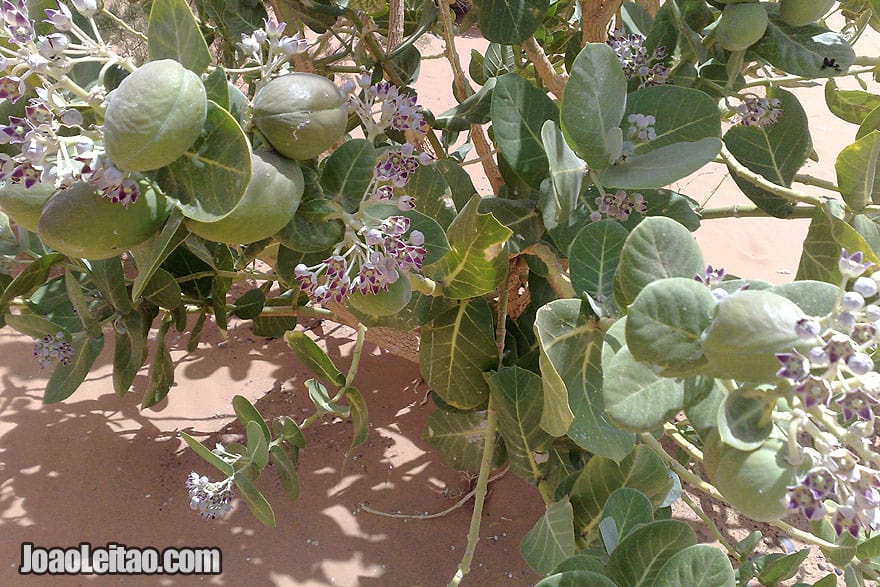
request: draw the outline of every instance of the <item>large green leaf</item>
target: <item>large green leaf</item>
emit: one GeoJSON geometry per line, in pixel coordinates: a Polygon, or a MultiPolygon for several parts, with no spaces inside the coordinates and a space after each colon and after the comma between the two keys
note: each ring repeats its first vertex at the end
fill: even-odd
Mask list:
{"type": "Polygon", "coordinates": [[[423,273],[430,276],[442,286],[444,296],[455,299],[466,299],[492,292],[507,274],[508,264],[505,244],[513,232],[500,223],[490,214],[479,214],[480,197],[474,196],[449,226],[447,232],[451,250],[437,262],[424,267],[423,273]]]}
{"type": "Polygon", "coordinates": [[[686,585],[710,585],[714,587],[734,587],[736,583],[734,571],[728,558],[720,548],[707,544],[694,544],[681,550],[668,559],[657,574],[652,585],[656,587],[680,587],[686,585]]]}
{"type": "Polygon", "coordinates": [[[534,187],[538,187],[548,172],[548,159],[542,144],[541,131],[544,124],[549,121],[557,121],[559,116],[557,107],[545,93],[517,74],[511,73],[497,78],[491,104],[491,116],[495,141],[505,158],[516,170],[517,174],[534,187]]]}
{"type": "Polygon", "coordinates": [[[629,232],[618,223],[607,219],[586,225],[580,230],[568,249],[569,266],[572,285],[577,293],[588,292],[593,298],[604,298],[612,293],[612,279],[617,269],[621,251],[629,232]]]}
{"type": "Polygon", "coordinates": [[[649,284],[641,291],[629,307],[626,326],[626,338],[628,347],[634,359],[657,367],[663,376],[685,376],[697,373],[707,362],[701,343],[701,335],[711,323],[716,301],[709,288],[691,278],[675,277],[660,280],[649,284]]]}
{"type": "Polygon", "coordinates": [[[538,309],[535,321],[535,329],[540,347],[540,362],[544,388],[544,407],[540,426],[555,437],[565,433],[580,446],[593,453],[619,461],[632,451],[634,443],[633,435],[622,431],[610,423],[605,413],[602,386],[601,358],[603,333],[594,321],[581,312],[581,300],[565,299],[551,302],[538,309]]]}
{"type": "Polygon", "coordinates": [[[550,505],[545,513],[525,535],[520,543],[520,551],[524,560],[528,563],[530,567],[539,573],[546,574],[554,570],[558,564],[575,555],[575,537],[573,521],[573,509],[567,498],[550,505]]]}
{"type": "Polygon", "coordinates": [[[136,311],[126,315],[120,320],[115,329],[115,338],[112,380],[115,394],[119,397],[124,396],[129,390],[134,382],[134,378],[146,359],[146,352],[148,332],[144,328],[143,319],[140,313],[136,311]]]}
{"type": "Polygon", "coordinates": [[[263,524],[269,527],[275,527],[276,524],[274,512],[266,499],[262,494],[243,473],[235,473],[234,482],[248,506],[249,510],[254,517],[263,524]]]}
{"type": "Polygon", "coordinates": [[[546,577],[537,583],[534,587],[582,587],[586,586],[593,587],[616,587],[615,583],[600,573],[582,570],[573,570],[554,574],[546,577]]]}
{"type": "Polygon", "coordinates": [[[166,337],[170,322],[167,318],[161,325],[157,337],[157,341],[150,368],[148,386],[144,393],[141,404],[141,409],[146,409],[160,402],[168,393],[174,381],[174,367],[166,337]]]}
{"type": "Polygon", "coordinates": [[[518,44],[526,40],[536,31],[543,20],[548,10],[550,0],[477,0],[479,11],[479,21],[480,31],[488,40],[506,45],[518,44]]]}
{"type": "Polygon", "coordinates": [[[114,257],[109,259],[89,261],[90,269],[89,273],[92,280],[102,294],[120,314],[127,314],[131,308],[131,304],[121,261],[121,257],[114,257]]]}
{"type": "MultiPolygon", "coordinates": [[[[212,29],[218,31],[225,42],[224,51],[228,61],[234,57],[233,53],[236,44],[240,42],[242,34],[249,34],[263,26],[263,19],[267,18],[266,10],[261,2],[255,2],[251,0],[196,0],[195,4],[199,13],[203,19],[209,18],[212,29]]],[[[276,19],[283,22],[295,22],[285,13],[275,15],[276,19]]],[[[287,5],[279,5],[280,10],[285,11],[291,8],[287,5]]]]}
{"type": "Polygon", "coordinates": [[[584,46],[572,65],[571,76],[566,85],[560,105],[560,119],[563,135],[570,146],[592,169],[599,170],[607,166],[620,155],[609,141],[609,133],[620,125],[626,106],[627,81],[619,61],[614,51],[604,43],[591,43],[584,46]]]}
{"type": "Polygon", "coordinates": [[[341,387],[346,381],[345,375],[338,369],[329,356],[322,348],[303,332],[299,331],[289,331],[284,336],[285,341],[294,352],[299,360],[313,373],[328,383],[341,387]]]}
{"type": "Polygon", "coordinates": [[[493,93],[497,78],[492,77],[476,92],[454,107],[436,116],[433,127],[458,132],[469,130],[472,124],[486,124],[491,120],[490,111],[493,93]]]}
{"type": "Polygon", "coordinates": [[[693,278],[705,269],[701,251],[689,231],[676,221],[663,217],[652,217],[644,219],[629,235],[620,254],[619,266],[615,276],[615,298],[619,306],[623,308],[627,307],[644,287],[657,280],[668,277],[676,277],[693,278]]]}
{"type": "MultiPolygon", "coordinates": [[[[450,466],[456,470],[475,472],[479,471],[486,435],[486,411],[459,413],[448,412],[437,409],[429,416],[422,432],[422,440],[432,446],[450,466]]],[[[491,467],[500,466],[504,459],[504,443],[499,435],[495,435],[495,443],[491,467]]]]}
{"type": "Polygon", "coordinates": [[[148,49],[150,60],[173,59],[200,75],[212,61],[208,47],[188,3],[184,0],[153,0],[150,13],[147,32],[148,38],[148,49]]]}
{"type": "Polygon", "coordinates": [[[880,172],[878,172],[878,160],[880,160],[880,131],[875,130],[841,150],[836,160],[835,167],[838,183],[842,197],[849,207],[857,211],[863,210],[867,205],[880,203],[880,172]]]}
{"type": "Polygon", "coordinates": [[[657,455],[644,445],[638,445],[628,456],[619,463],[603,457],[593,456],[578,475],[569,493],[574,510],[576,531],[585,537],[597,529],[609,496],[619,487],[627,487],[638,490],[647,497],[655,508],[664,500],[672,484],[666,465],[657,455]]]}
{"type": "Polygon", "coordinates": [[[634,360],[628,348],[624,347],[610,359],[609,367],[604,374],[604,401],[607,415],[616,425],[623,429],[637,432],[647,432],[657,428],[683,408],[684,400],[684,391],[682,385],[673,378],[659,376],[645,364],[634,360]]]}
{"type": "Polygon", "coordinates": [[[159,234],[131,249],[132,254],[138,269],[138,274],[134,281],[131,296],[136,303],[142,296],[153,276],[168,257],[186,238],[189,233],[183,223],[183,216],[178,212],[174,211],[166,222],[159,234]]]}
{"type": "MultiPolygon", "coordinates": [[[[610,555],[606,569],[607,576],[613,580],[618,587],[648,587],[654,585],[656,578],[664,566],[676,553],[696,544],[697,540],[695,532],[684,522],[677,520],[660,520],[637,529],[624,538],[610,555]]],[[[694,586],[706,583],[693,583],[694,586]]]]}
{"type": "Polygon", "coordinates": [[[502,224],[512,231],[512,238],[507,242],[512,254],[516,253],[529,246],[539,241],[546,232],[534,200],[516,200],[500,197],[483,197],[480,201],[479,212],[484,213],[490,213],[502,224]]]}
{"type": "Polygon", "coordinates": [[[9,314],[5,315],[6,324],[21,333],[36,339],[40,339],[46,336],[54,336],[59,333],[64,341],[71,341],[71,336],[68,330],[62,326],[43,316],[27,313],[9,314]]]}
{"type": "Polygon", "coordinates": [[[58,363],[47,383],[43,399],[46,404],[61,401],[68,398],[82,384],[104,346],[104,338],[102,334],[98,339],[86,335],[73,343],[73,355],[68,365],[58,363]]]}
{"type": "MultiPolygon", "coordinates": [[[[613,491],[608,498],[603,509],[601,527],[608,518],[613,519],[616,532],[616,538],[614,547],[631,532],[642,525],[654,522],[654,507],[651,502],[641,491],[627,487],[622,487],[613,491]]],[[[606,550],[610,551],[614,549],[609,547],[606,540],[606,550]]]]}
{"type": "Polygon", "coordinates": [[[780,16],[778,7],[765,2],[769,18],[768,26],[765,34],[748,49],[772,65],[791,74],[808,78],[832,77],[836,74],[835,68],[825,66],[825,59],[833,59],[843,71],[854,63],[855,53],[843,36],[817,24],[794,27],[787,25],[780,16]]]}
{"type": "Polygon", "coordinates": [[[796,278],[800,280],[809,279],[828,282],[832,284],[839,284],[841,279],[838,262],[843,247],[851,254],[856,251],[862,251],[865,261],[880,265],[880,259],[860,234],[851,226],[836,216],[827,208],[816,208],[805,240],[796,278]]]}
{"type": "Polygon", "coordinates": [[[538,455],[546,453],[554,438],[541,429],[540,424],[543,406],[541,377],[521,367],[512,366],[484,375],[489,385],[494,407],[498,415],[498,429],[505,444],[513,473],[536,485],[544,476],[536,459],[538,455]]]}
{"type": "Polygon", "coordinates": [[[629,115],[638,114],[654,116],[656,137],[642,142],[636,142],[633,147],[633,154],[638,155],[678,142],[695,142],[708,137],[721,137],[720,113],[716,101],[705,93],[694,89],[670,85],[662,85],[644,88],[627,96],[626,109],[622,123],[624,137],[629,138],[629,115]]]}
{"type": "Polygon", "coordinates": [[[48,277],[52,267],[66,258],[62,253],[49,253],[33,261],[24,268],[6,287],[0,296],[0,306],[8,303],[13,300],[16,296],[22,296],[26,297],[44,284],[48,277]]]}
{"type": "Polygon", "coordinates": [[[240,200],[251,178],[251,151],[250,144],[242,129],[232,115],[216,104],[208,100],[207,118],[203,131],[190,149],[174,162],[158,171],[157,181],[166,194],[176,199],[181,210],[186,217],[203,222],[213,222],[221,219],[231,212],[240,200]]]}
{"type": "Polygon", "coordinates": [[[363,139],[352,139],[343,144],[324,160],[321,178],[321,184],[326,194],[337,199],[348,212],[354,212],[360,204],[374,177],[374,168],[377,157],[376,150],[371,143],[363,139]]]}
{"type": "Polygon", "coordinates": [[[273,445],[270,449],[270,458],[275,468],[282,489],[291,501],[296,501],[300,495],[300,485],[298,475],[294,464],[283,447],[278,445],[273,445]]]}
{"type": "MultiPolygon", "coordinates": [[[[731,128],[724,136],[725,145],[734,158],[751,171],[780,186],[790,187],[794,176],[806,160],[812,145],[806,113],[797,98],[789,92],[775,87],[768,96],[780,100],[782,115],[776,123],[763,127],[738,125],[731,128]]],[[[781,218],[789,216],[793,205],[788,201],[752,184],[733,173],[732,177],[746,196],[768,213],[781,218]]]]}
{"type": "Polygon", "coordinates": [[[880,96],[863,90],[840,90],[832,78],[825,83],[825,101],[830,111],[838,117],[847,122],[858,125],[863,124],[870,113],[880,106],[880,96]]]}
{"type": "Polygon", "coordinates": [[[673,143],[629,157],[618,163],[601,171],[598,175],[602,185],[627,189],[642,189],[659,188],[684,178],[715,159],[722,147],[722,141],[715,137],[708,137],[692,142],[681,142],[673,143]]]}
{"type": "Polygon", "coordinates": [[[576,155],[566,142],[558,125],[552,120],[548,120],[543,125],[541,131],[542,142],[548,158],[551,183],[548,189],[542,190],[542,215],[544,223],[547,229],[553,229],[558,225],[567,223],[570,215],[577,205],[583,182],[584,176],[587,171],[586,163],[576,155]]]}
{"type": "Polygon", "coordinates": [[[494,335],[493,317],[488,303],[481,297],[463,301],[454,308],[444,313],[422,328],[420,341],[419,360],[421,374],[433,391],[448,404],[460,409],[473,409],[485,405],[488,398],[489,389],[483,377],[483,373],[497,367],[498,358],[494,335]]]}
{"type": "Polygon", "coordinates": [[[223,460],[215,454],[203,444],[185,432],[181,431],[180,435],[191,449],[209,464],[213,466],[227,476],[232,476],[234,471],[232,465],[223,460]]]}
{"type": "Polygon", "coordinates": [[[453,198],[453,193],[443,173],[434,165],[421,165],[410,178],[405,188],[407,194],[415,199],[418,211],[432,219],[444,228],[448,228],[456,217],[457,211],[453,198]]]}

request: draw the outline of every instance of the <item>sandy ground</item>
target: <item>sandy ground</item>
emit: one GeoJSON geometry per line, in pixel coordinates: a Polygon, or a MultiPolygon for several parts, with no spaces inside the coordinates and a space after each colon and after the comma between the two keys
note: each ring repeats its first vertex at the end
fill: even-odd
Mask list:
{"type": "MultiPolygon", "coordinates": [[[[288,503],[269,472],[258,484],[275,508],[279,528],[265,529],[240,504],[225,522],[205,522],[189,510],[184,482],[190,470],[210,471],[175,435],[183,429],[207,443],[235,439],[242,429],[232,422],[231,397],[240,393],[251,399],[266,418],[288,414],[300,417],[311,407],[302,383],[310,376],[281,341],[254,338],[248,325],[233,323],[226,342],[212,326],[197,351],[187,356],[179,339],[173,352],[177,383],[166,401],[143,413],[137,406],[147,378],[140,374],[133,393],[121,401],[111,393],[111,348],[107,348],[87,381],[68,402],[45,407],[39,402],[48,376],[31,360],[32,341],[5,328],[0,335],[0,585],[44,585],[49,579],[17,576],[22,541],[48,547],[115,543],[133,546],[217,546],[223,549],[223,576],[198,578],[92,577],[54,578],[51,584],[84,585],[108,583],[178,585],[190,584],[320,586],[326,585],[375,586],[445,585],[463,554],[470,509],[466,506],[434,520],[384,518],[359,510],[363,502],[376,509],[414,514],[443,511],[471,489],[471,480],[449,468],[420,441],[421,427],[432,409],[416,366],[369,346],[356,383],[368,400],[371,428],[368,442],[357,450],[344,471],[340,468],[352,431],[348,424],[327,420],[309,430],[299,466],[303,495],[296,504],[288,503]]],[[[696,235],[707,261],[737,274],[781,283],[793,279],[807,222],[755,219],[707,221],[696,235]]],[[[541,514],[541,500],[529,485],[509,474],[491,486],[475,563],[465,585],[528,585],[539,580],[519,556],[519,541],[541,514]]],[[[809,164],[804,171],[833,180],[833,162],[839,149],[853,140],[856,128],[834,118],[824,107],[821,87],[798,92],[808,108],[819,164],[809,164]]],[[[720,166],[713,165],[673,187],[710,207],[747,202],[720,166]]],[[[439,113],[452,103],[451,83],[442,60],[425,62],[419,82],[421,103],[439,113]]],[[[344,367],[350,359],[351,331],[325,323],[310,331],[344,367]]],[[[735,537],[753,526],[707,504],[725,532],[735,537]]],[[[481,39],[461,38],[459,50],[466,67],[471,48],[485,46],[481,39]]],[[[876,54],[876,41],[860,45],[861,54],[876,54]]],[[[490,193],[485,181],[475,172],[475,182],[482,193],[490,193]]],[[[435,55],[443,46],[435,41],[423,52],[435,55]]],[[[781,543],[771,536],[765,546],[779,552],[781,543]]]]}

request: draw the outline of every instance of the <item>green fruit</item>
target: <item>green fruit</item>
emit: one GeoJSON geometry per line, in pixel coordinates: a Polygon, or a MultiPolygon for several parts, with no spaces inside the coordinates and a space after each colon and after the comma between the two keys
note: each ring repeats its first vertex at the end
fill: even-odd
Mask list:
{"type": "Polygon", "coordinates": [[[836,0],[780,0],[780,14],[784,22],[791,26],[797,27],[807,25],[815,22],[827,13],[831,8],[836,0]]]}
{"type": "Polygon", "coordinates": [[[349,296],[349,302],[357,311],[373,316],[384,316],[394,314],[403,309],[410,301],[412,297],[412,289],[408,278],[404,273],[397,281],[389,285],[387,290],[375,294],[355,292],[349,296]]]}
{"type": "Polygon", "coordinates": [[[715,31],[722,47],[729,51],[743,51],[759,40],[764,34],[768,25],[768,16],[766,11],[760,3],[728,4],[722,11],[722,15],[715,31]]]}
{"type": "Polygon", "coordinates": [[[701,337],[703,352],[708,361],[706,373],[715,377],[736,379],[742,381],[763,382],[773,380],[780,365],[775,357],[776,353],[788,352],[806,343],[795,334],[796,323],[805,316],[802,310],[792,301],[767,291],[747,290],[731,294],[719,301],[712,322],[701,337]]]}
{"type": "Polygon", "coordinates": [[[36,232],[39,218],[45,204],[56,191],[52,183],[38,183],[29,188],[25,187],[23,183],[15,183],[8,181],[0,185],[0,209],[11,219],[24,228],[32,232],[36,232]]]}
{"type": "Polygon", "coordinates": [[[215,222],[201,222],[190,219],[186,221],[187,227],[195,234],[211,241],[224,243],[245,244],[268,238],[283,228],[293,217],[299,205],[304,189],[303,175],[297,163],[269,152],[255,152],[252,156],[252,177],[241,199],[228,215],[215,222]]]}
{"type": "Polygon", "coordinates": [[[207,99],[205,89],[200,77],[174,60],[161,60],[147,63],[124,79],[116,90],[108,95],[104,123],[104,141],[107,155],[118,168],[125,171],[148,171],[166,166],[185,153],[195,141],[204,126],[207,114],[207,99]]]}
{"type": "Polygon", "coordinates": [[[787,487],[794,484],[797,470],[786,461],[787,449],[786,442],[776,435],[769,437],[760,448],[752,451],[740,451],[721,442],[717,436],[717,432],[713,432],[703,447],[704,467],[708,477],[729,503],[746,516],[756,521],[769,522],[778,520],[785,516],[787,511],[784,501],[787,491],[787,487]]]}
{"type": "Polygon", "coordinates": [[[344,95],[329,79],[310,73],[293,73],[276,78],[265,85],[256,93],[253,103],[253,123],[275,149],[284,156],[298,160],[311,159],[331,147],[344,133],[347,125],[347,114],[344,95]]]}
{"type": "Polygon", "coordinates": [[[102,259],[114,257],[151,237],[162,225],[170,213],[171,206],[165,197],[151,189],[143,189],[136,202],[125,207],[103,196],[87,183],[81,182],[53,195],[44,208],[38,222],[38,234],[45,244],[70,257],[93,259],[102,259]]]}

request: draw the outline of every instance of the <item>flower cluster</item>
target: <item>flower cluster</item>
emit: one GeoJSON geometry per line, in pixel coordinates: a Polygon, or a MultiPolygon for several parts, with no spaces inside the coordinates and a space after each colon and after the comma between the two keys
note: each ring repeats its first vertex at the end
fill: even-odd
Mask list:
{"type": "Polygon", "coordinates": [[[249,35],[241,33],[241,41],[236,45],[241,55],[254,61],[259,65],[261,76],[266,79],[274,72],[284,68],[292,56],[307,51],[308,41],[298,32],[291,36],[284,36],[286,23],[268,19],[264,19],[264,27],[255,30],[249,35]]]}
{"type": "Polygon", "coordinates": [[[39,362],[41,369],[47,368],[56,363],[64,365],[70,364],[74,351],[72,345],[66,341],[63,332],[58,332],[54,334],[47,334],[36,342],[34,346],[33,356],[39,362]]]}
{"type": "MultiPolygon", "coordinates": [[[[188,490],[190,500],[189,504],[191,509],[199,512],[204,519],[217,519],[226,515],[231,511],[232,491],[234,480],[232,475],[221,481],[213,482],[205,476],[201,476],[193,471],[188,475],[185,485],[188,490]]],[[[212,453],[228,464],[233,465],[240,459],[240,455],[228,452],[221,443],[217,443],[212,453]]]]}
{"type": "Polygon", "coordinates": [[[401,278],[406,278],[405,273],[409,271],[420,271],[427,251],[424,246],[424,235],[416,230],[411,231],[408,238],[404,237],[410,229],[410,220],[402,216],[391,216],[382,221],[378,226],[363,225],[358,231],[347,229],[345,238],[337,244],[332,255],[317,265],[310,267],[300,263],[294,270],[303,290],[315,302],[322,303],[333,301],[340,302],[353,292],[358,291],[364,294],[375,294],[387,289],[389,285],[401,278]]]}
{"type": "MultiPolygon", "coordinates": [[[[27,189],[38,183],[50,183],[57,188],[65,188],[82,179],[91,182],[113,201],[127,206],[138,198],[138,188],[135,182],[113,166],[94,144],[101,138],[100,129],[83,127],[82,107],[99,104],[104,94],[101,79],[91,93],[79,88],[66,77],[73,66],[80,62],[100,61],[109,64],[125,62],[97,36],[93,38],[77,25],[67,4],[59,3],[56,9],[45,9],[46,21],[56,30],[45,35],[37,35],[34,21],[29,18],[27,3],[22,0],[1,0],[0,5],[0,33],[9,38],[16,50],[0,50],[0,98],[16,102],[28,97],[24,117],[10,116],[6,125],[0,125],[0,143],[16,145],[21,151],[13,155],[0,154],[0,181],[11,181],[24,184],[27,189]]],[[[94,0],[73,0],[73,6],[84,18],[91,19],[100,12],[99,3],[94,0]]]]}
{"type": "Polygon", "coordinates": [[[633,193],[628,195],[624,190],[619,190],[615,193],[609,193],[595,198],[595,202],[597,206],[597,210],[593,211],[590,216],[592,222],[596,222],[600,220],[604,217],[622,222],[628,220],[633,211],[638,212],[643,214],[647,212],[647,203],[641,193],[633,193]]]}
{"type": "Polygon", "coordinates": [[[654,127],[656,120],[653,115],[646,115],[639,113],[629,114],[627,119],[629,126],[627,133],[628,139],[635,140],[642,142],[656,139],[656,132],[654,127]]]}
{"type": "Polygon", "coordinates": [[[628,80],[639,79],[639,88],[665,84],[669,75],[669,69],[663,62],[667,56],[667,49],[663,46],[656,47],[650,57],[645,46],[645,37],[638,34],[627,35],[623,30],[617,29],[611,34],[606,42],[615,52],[628,80]]]}
{"type": "Polygon", "coordinates": [[[874,424],[875,409],[880,401],[880,373],[875,372],[872,355],[880,338],[880,302],[877,296],[880,285],[880,272],[868,277],[863,275],[872,265],[864,262],[861,253],[849,254],[844,249],[837,265],[843,277],[836,307],[828,316],[821,318],[803,318],[796,324],[796,334],[804,343],[804,350],[776,354],[780,365],[777,376],[788,381],[796,398],[789,435],[791,464],[806,464],[808,468],[788,490],[787,507],[799,511],[810,520],[820,519],[831,511],[831,522],[838,535],[847,532],[856,538],[862,530],[880,531],[880,458],[875,451],[874,424]],[[806,437],[812,439],[806,447],[798,443],[806,437]]]}
{"type": "Polygon", "coordinates": [[[384,80],[372,85],[370,75],[364,72],[355,82],[348,81],[343,88],[349,95],[347,105],[349,112],[357,115],[364,125],[367,140],[371,141],[389,128],[404,133],[409,132],[424,136],[427,132],[427,124],[421,107],[417,102],[417,96],[411,92],[402,92],[395,86],[384,80]],[[361,92],[357,93],[359,87],[361,92]]]}
{"type": "Polygon", "coordinates": [[[755,126],[761,128],[771,125],[777,122],[782,115],[781,102],[777,99],[769,99],[751,95],[746,97],[736,109],[737,121],[741,125],[749,127],[755,126]]]}

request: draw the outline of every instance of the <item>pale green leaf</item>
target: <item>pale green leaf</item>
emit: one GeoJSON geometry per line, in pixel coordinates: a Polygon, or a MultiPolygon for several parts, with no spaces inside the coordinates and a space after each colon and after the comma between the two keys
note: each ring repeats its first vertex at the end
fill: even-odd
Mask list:
{"type": "Polygon", "coordinates": [[[454,308],[444,313],[422,328],[420,342],[419,363],[422,376],[434,392],[447,403],[459,409],[473,409],[484,405],[488,397],[489,390],[482,373],[497,367],[498,359],[494,335],[493,317],[487,302],[482,297],[463,301],[454,308]]]}
{"type": "Polygon", "coordinates": [[[443,295],[449,298],[458,299],[470,298],[492,292],[507,274],[508,265],[505,244],[513,232],[497,221],[491,214],[479,214],[480,197],[474,196],[449,226],[447,232],[451,250],[437,262],[424,267],[423,273],[430,276],[442,286],[443,295]]]}
{"type": "Polygon", "coordinates": [[[575,537],[573,521],[573,509],[567,498],[550,505],[545,513],[532,528],[524,536],[520,545],[520,551],[524,560],[538,573],[546,574],[552,571],[557,565],[575,554],[575,537]]]}

